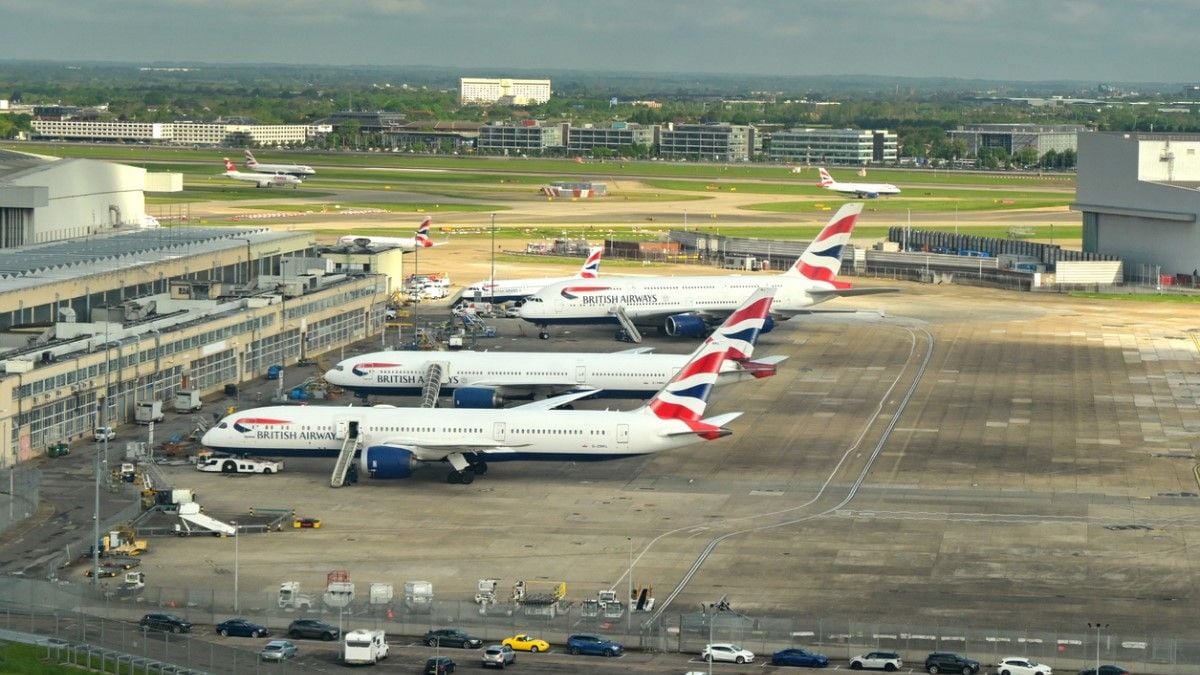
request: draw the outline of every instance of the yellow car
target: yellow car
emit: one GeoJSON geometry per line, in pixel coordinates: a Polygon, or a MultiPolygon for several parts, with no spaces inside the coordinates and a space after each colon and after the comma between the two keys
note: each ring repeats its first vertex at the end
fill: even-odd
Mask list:
{"type": "Polygon", "coordinates": [[[528,651],[534,653],[548,651],[550,647],[549,643],[544,640],[537,638],[527,634],[520,634],[515,636],[504,639],[501,644],[511,648],[515,651],[528,651]]]}

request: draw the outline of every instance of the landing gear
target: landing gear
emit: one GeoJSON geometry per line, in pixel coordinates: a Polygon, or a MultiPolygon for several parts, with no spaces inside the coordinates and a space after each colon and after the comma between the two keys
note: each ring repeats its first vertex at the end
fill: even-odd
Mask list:
{"type": "Polygon", "coordinates": [[[545,340],[549,339],[550,336],[548,332],[544,330],[541,330],[538,335],[539,339],[545,340]]]}
{"type": "Polygon", "coordinates": [[[482,476],[486,474],[488,470],[487,462],[480,461],[479,462],[475,462],[470,465],[470,470],[476,475],[482,476]]]}
{"type": "Polygon", "coordinates": [[[461,472],[457,471],[451,471],[447,476],[447,482],[451,484],[458,484],[469,485],[474,481],[475,473],[471,471],[465,471],[461,472]]]}

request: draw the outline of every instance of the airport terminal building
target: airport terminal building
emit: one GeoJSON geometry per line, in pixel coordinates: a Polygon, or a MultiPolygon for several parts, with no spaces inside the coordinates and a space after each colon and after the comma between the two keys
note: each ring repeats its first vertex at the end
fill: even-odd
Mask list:
{"type": "Polygon", "coordinates": [[[1161,280],[1194,275],[1200,267],[1200,134],[1175,134],[1127,132],[1084,133],[1079,136],[1077,194],[1072,209],[1082,212],[1084,251],[1116,255],[1125,259],[1126,279],[1161,280]]]}

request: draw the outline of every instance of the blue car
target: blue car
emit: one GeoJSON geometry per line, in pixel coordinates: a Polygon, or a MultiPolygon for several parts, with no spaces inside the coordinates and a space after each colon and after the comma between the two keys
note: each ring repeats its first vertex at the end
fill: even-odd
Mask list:
{"type": "Polygon", "coordinates": [[[269,635],[269,631],[266,627],[241,618],[233,618],[222,622],[216,625],[216,632],[223,636],[232,636],[257,638],[269,635]]]}
{"type": "Polygon", "coordinates": [[[574,655],[582,654],[595,655],[600,655],[608,657],[616,657],[623,653],[622,645],[614,641],[599,636],[587,634],[570,635],[567,641],[567,650],[574,655]]]}
{"type": "Polygon", "coordinates": [[[771,664],[778,666],[793,666],[817,668],[823,668],[828,666],[828,658],[824,655],[812,652],[799,648],[790,648],[776,652],[772,655],[771,664]]]}

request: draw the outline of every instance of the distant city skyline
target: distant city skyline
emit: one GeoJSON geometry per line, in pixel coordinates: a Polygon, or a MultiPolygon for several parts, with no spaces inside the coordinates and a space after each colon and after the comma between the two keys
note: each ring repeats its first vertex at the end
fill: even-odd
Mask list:
{"type": "Polygon", "coordinates": [[[792,76],[863,75],[1026,81],[1188,83],[1200,80],[1190,36],[1200,29],[1200,11],[1188,0],[1062,0],[1052,3],[1029,0],[842,0],[835,2],[768,0],[735,3],[724,0],[491,0],[286,0],[278,3],[249,0],[104,0],[0,0],[0,59],[19,60],[412,66],[446,66],[467,74],[483,69],[622,71],[645,73],[701,73],[792,76]]]}

